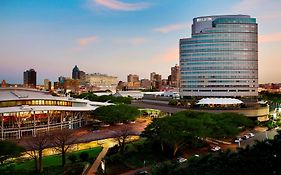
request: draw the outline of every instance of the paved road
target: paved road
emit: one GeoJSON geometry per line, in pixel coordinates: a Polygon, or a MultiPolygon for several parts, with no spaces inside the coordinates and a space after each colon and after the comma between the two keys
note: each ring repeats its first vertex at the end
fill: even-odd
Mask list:
{"type": "MultiPolygon", "coordinates": [[[[136,123],[129,124],[125,124],[120,126],[116,125],[108,126],[110,127],[101,128],[98,130],[93,131],[92,132],[91,127],[86,127],[80,128],[75,130],[75,139],[76,137],[75,143],[84,143],[103,139],[116,137],[116,133],[120,131],[125,127],[129,127],[130,129],[129,133],[131,134],[129,135],[140,135],[140,134],[144,129],[151,121],[150,119],[146,118],[141,118],[136,120],[136,123]]],[[[25,147],[26,146],[26,142],[31,138],[23,138],[19,140],[16,142],[20,145],[25,147]]]]}
{"type": "Polygon", "coordinates": [[[268,138],[269,139],[273,139],[274,137],[277,133],[277,131],[273,129],[273,130],[266,131],[257,133],[255,133],[255,136],[246,140],[243,140],[241,143],[241,147],[246,147],[248,145],[252,145],[257,141],[262,141],[268,138]]]}
{"type": "Polygon", "coordinates": [[[187,110],[187,108],[172,106],[167,105],[167,104],[151,103],[147,102],[137,101],[138,102],[134,102],[130,105],[133,106],[144,108],[156,109],[160,110],[164,112],[172,113],[181,112],[179,111],[187,110]]]}
{"type": "MultiPolygon", "coordinates": [[[[136,123],[128,124],[120,125],[122,126],[115,125],[104,128],[100,128],[99,130],[92,131],[88,130],[80,131],[83,133],[79,137],[77,141],[78,142],[86,142],[90,141],[103,139],[108,138],[116,137],[116,132],[121,131],[123,128],[128,127],[130,128],[130,134],[135,135],[139,135],[150,122],[150,120],[148,119],[139,119],[135,121],[137,122],[136,123]]],[[[79,131],[77,134],[79,135],[79,131]]]]}

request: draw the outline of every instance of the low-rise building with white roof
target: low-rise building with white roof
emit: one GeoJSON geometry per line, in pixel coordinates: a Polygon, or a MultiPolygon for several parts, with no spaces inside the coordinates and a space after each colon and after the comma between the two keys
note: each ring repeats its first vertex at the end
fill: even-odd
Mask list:
{"type": "Polygon", "coordinates": [[[24,136],[35,136],[38,132],[67,128],[71,129],[78,128],[82,126],[87,123],[87,119],[90,115],[90,112],[94,110],[100,106],[111,105],[110,103],[92,102],[88,100],[71,98],[72,97],[64,97],[52,96],[49,92],[32,89],[20,88],[0,88],[0,102],[1,134],[0,136],[2,140],[5,139],[16,139],[20,138],[24,136]]]}

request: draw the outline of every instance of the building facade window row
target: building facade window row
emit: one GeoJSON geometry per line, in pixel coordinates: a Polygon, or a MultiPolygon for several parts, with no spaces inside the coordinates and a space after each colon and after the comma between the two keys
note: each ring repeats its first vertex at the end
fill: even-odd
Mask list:
{"type": "Polygon", "coordinates": [[[13,101],[1,101],[0,103],[0,107],[7,107],[20,106],[24,105],[37,106],[72,106],[72,102],[67,101],[55,100],[17,100],[13,101]]]}

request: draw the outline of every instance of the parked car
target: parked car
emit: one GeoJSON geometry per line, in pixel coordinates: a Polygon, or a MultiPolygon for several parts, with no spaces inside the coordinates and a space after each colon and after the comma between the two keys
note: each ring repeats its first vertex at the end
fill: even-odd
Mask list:
{"type": "Polygon", "coordinates": [[[212,151],[216,152],[221,150],[221,147],[219,146],[214,146],[211,148],[211,152],[212,151]]]}
{"type": "Polygon", "coordinates": [[[135,175],[148,175],[150,174],[146,171],[139,171],[135,172],[135,175]]]}
{"type": "Polygon", "coordinates": [[[252,133],[248,133],[248,135],[250,138],[256,136],[252,133]]]}
{"type": "Polygon", "coordinates": [[[178,157],[177,160],[178,163],[182,163],[187,161],[187,159],[182,157],[178,157]]]}
{"type": "Polygon", "coordinates": [[[236,137],[236,139],[234,139],[234,142],[237,143],[242,141],[243,139],[240,137],[236,137]]]}
{"type": "Polygon", "coordinates": [[[251,137],[248,135],[243,135],[242,139],[243,138],[245,140],[249,139],[251,137]]]}

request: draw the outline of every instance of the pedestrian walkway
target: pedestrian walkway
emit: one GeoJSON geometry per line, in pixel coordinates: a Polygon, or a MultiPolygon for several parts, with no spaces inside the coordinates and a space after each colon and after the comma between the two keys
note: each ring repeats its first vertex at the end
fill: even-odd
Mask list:
{"type": "Polygon", "coordinates": [[[97,171],[99,166],[100,166],[101,162],[102,158],[103,159],[107,152],[109,148],[110,147],[103,147],[103,149],[98,156],[95,161],[90,168],[87,173],[87,175],[95,175],[97,171]]]}

